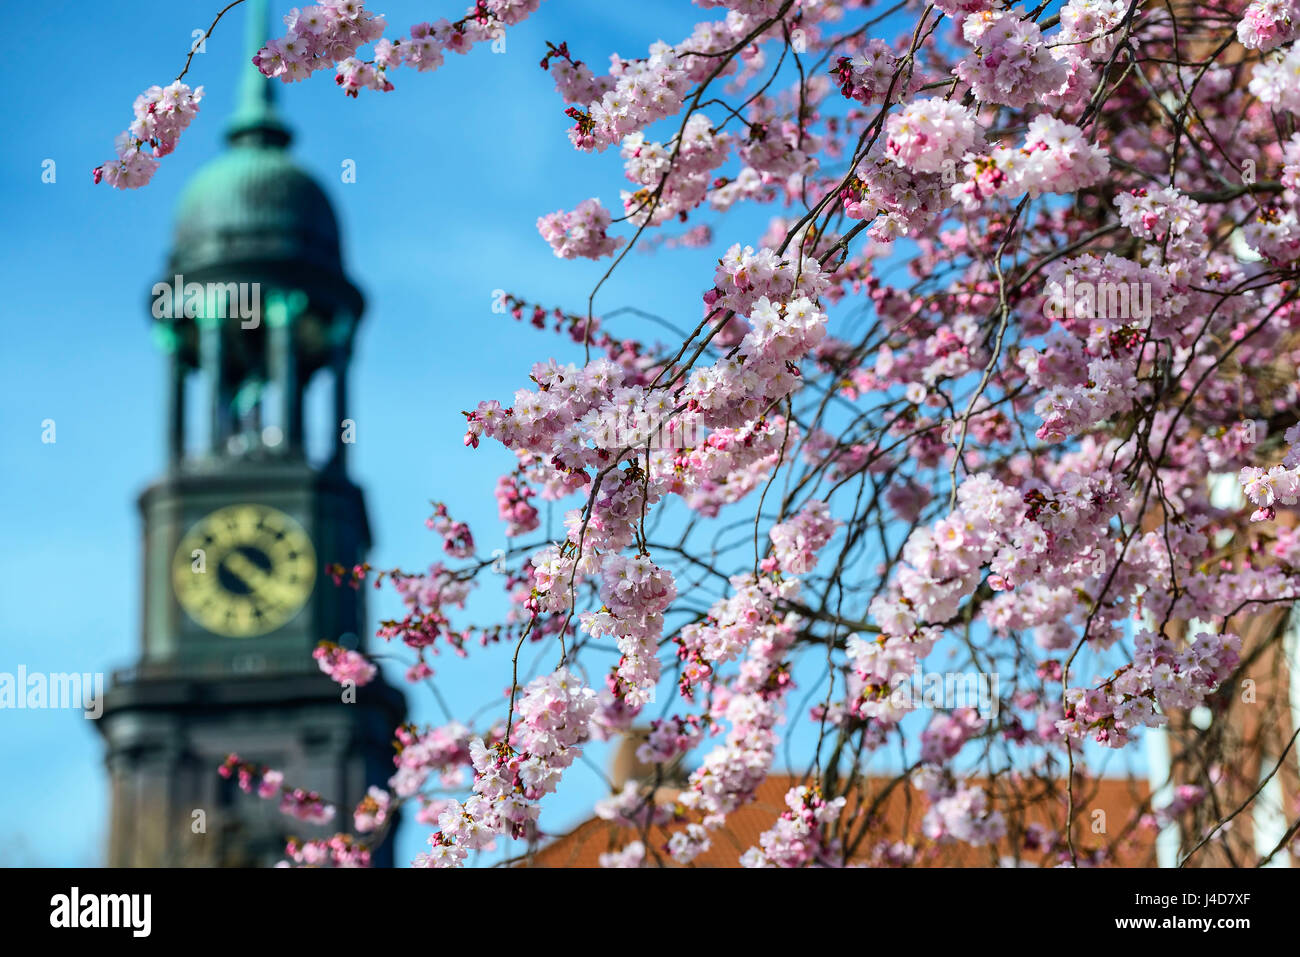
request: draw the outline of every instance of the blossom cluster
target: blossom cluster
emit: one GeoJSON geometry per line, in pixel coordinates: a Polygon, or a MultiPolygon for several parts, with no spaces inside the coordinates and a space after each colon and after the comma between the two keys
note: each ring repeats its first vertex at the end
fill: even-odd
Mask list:
{"type": "Polygon", "coordinates": [[[397,769],[389,781],[389,787],[402,799],[418,794],[432,776],[440,786],[449,789],[462,786],[465,776],[462,770],[471,764],[470,742],[473,738],[469,727],[454,721],[445,725],[433,727],[421,731],[408,727],[399,727],[396,732],[397,754],[395,758],[397,769]]]}
{"type": "Polygon", "coordinates": [[[538,815],[537,799],[554,790],[563,772],[578,756],[580,746],[590,735],[590,720],[596,706],[596,695],[564,667],[530,682],[518,704],[518,720],[509,739],[489,748],[480,737],[470,741],[469,749],[474,770],[473,793],[464,803],[451,801],[438,818],[439,830],[430,839],[431,851],[417,860],[417,866],[445,867],[462,865],[470,850],[492,847],[497,835],[524,836],[538,815]]]}
{"type": "Polygon", "coordinates": [[[829,541],[835,531],[842,523],[831,516],[829,503],[822,500],[814,500],[805,504],[795,516],[787,521],[773,525],[769,532],[773,545],[773,556],[776,565],[784,573],[796,576],[806,575],[815,568],[818,558],[818,553],[829,541]]]}
{"type": "MultiPolygon", "coordinates": [[[[887,156],[888,148],[877,145],[857,167],[852,178],[841,191],[844,211],[847,218],[872,222],[868,234],[875,240],[887,242],[903,236],[917,236],[936,220],[948,203],[941,173],[919,173],[906,170],[887,156]]],[[[957,158],[953,157],[940,162],[950,162],[955,175],[957,158]]]]}
{"type": "Polygon", "coordinates": [[[952,186],[952,196],[968,210],[973,210],[983,201],[998,195],[1014,198],[1027,194],[1035,196],[1045,193],[1071,193],[1095,183],[1107,174],[1109,165],[1105,152],[1094,144],[1089,143],[1081,130],[1052,116],[1040,115],[1030,122],[1024,143],[1018,150],[1000,145],[984,156],[968,155],[963,166],[965,181],[952,186]]]}
{"type": "Polygon", "coordinates": [[[917,785],[927,796],[930,804],[920,826],[925,836],[940,843],[961,842],[976,846],[988,845],[1001,839],[1006,834],[1006,821],[1001,811],[991,807],[986,791],[942,772],[932,765],[924,765],[913,775],[917,785]]]}
{"type": "Polygon", "coordinates": [[[914,172],[940,172],[949,163],[952,167],[969,150],[981,141],[982,133],[972,112],[958,102],[939,97],[910,101],[898,112],[892,113],[886,123],[887,144],[886,152],[893,162],[914,172]]]}
{"type": "Polygon", "coordinates": [[[921,760],[926,763],[939,765],[956,756],[968,741],[986,728],[987,722],[974,708],[960,708],[949,714],[938,714],[923,733],[921,739],[921,760]]]}
{"type": "MultiPolygon", "coordinates": [[[[402,619],[383,621],[375,634],[385,640],[399,639],[406,646],[420,652],[422,661],[425,648],[438,654],[438,642],[444,641],[451,645],[458,655],[463,656],[468,634],[454,629],[448,616],[450,610],[463,607],[475,584],[473,580],[453,572],[440,562],[435,562],[426,574],[397,573],[389,576],[394,589],[401,598],[407,611],[402,619]]],[[[415,681],[427,676],[425,669],[419,669],[410,676],[415,681]]]]}
{"type": "Polygon", "coordinates": [[[1121,0],[1071,0],[1061,7],[1059,16],[1062,29],[1057,38],[1058,43],[1068,44],[1063,49],[1067,58],[1073,60],[1101,60],[1110,56],[1117,41],[1116,31],[1123,20],[1127,7],[1121,0]]]}
{"type": "Polygon", "coordinates": [[[1249,49],[1270,50],[1295,38],[1300,30],[1300,8],[1294,0],[1254,0],[1246,8],[1237,26],[1237,36],[1242,45],[1249,49]]]}
{"type": "Polygon", "coordinates": [[[994,14],[976,13],[967,17],[962,26],[966,41],[977,44],[977,49],[957,64],[954,72],[972,91],[979,101],[1021,108],[1045,95],[1058,92],[1069,79],[1069,68],[1063,60],[1057,58],[1044,40],[1038,25],[1013,13],[994,14]]]}
{"type": "Polygon", "coordinates": [[[1294,505],[1300,498],[1300,424],[1289,429],[1284,436],[1289,448],[1283,463],[1266,469],[1248,465],[1241,469],[1238,478],[1247,499],[1259,507],[1251,515],[1251,521],[1270,520],[1275,517],[1277,504],[1294,505]]]}
{"type": "Polygon", "coordinates": [[[378,673],[377,667],[361,652],[344,648],[332,642],[321,641],[312,653],[322,671],[338,684],[349,684],[359,687],[370,683],[378,673]]]}
{"type": "Polygon", "coordinates": [[[629,558],[614,553],[603,557],[599,570],[602,606],[598,611],[581,613],[580,619],[583,626],[593,637],[614,636],[621,656],[616,671],[622,698],[632,707],[651,701],[661,670],[657,652],[657,642],[663,631],[663,613],[677,595],[675,581],[671,572],[654,564],[647,556],[639,555],[629,558]]]}
{"type": "Polygon", "coordinates": [[[585,150],[602,150],[658,120],[672,115],[680,109],[690,85],[690,75],[683,58],[668,43],[658,42],[652,45],[646,58],[632,61],[615,60],[611,73],[615,84],[591,104],[586,112],[572,107],[568,113],[576,120],[569,136],[575,147],[585,150]]]}
{"type": "Polygon", "coordinates": [[[759,835],[759,846],[748,849],[741,857],[741,865],[747,867],[803,867],[818,863],[836,863],[836,855],[840,853],[839,843],[828,838],[828,828],[841,816],[846,800],[843,796],[827,801],[814,789],[802,785],[790,789],[785,798],[787,807],[773,827],[759,835]]]}
{"type": "Polygon", "coordinates": [[[1164,725],[1169,709],[1191,709],[1214,691],[1236,666],[1242,639],[1234,634],[1198,633],[1181,647],[1170,637],[1144,629],[1136,635],[1133,662],[1107,681],[1091,689],[1072,688],[1067,691],[1065,716],[1056,724],[1061,733],[1080,740],[1089,736],[1113,749],[1127,744],[1136,728],[1164,725]]]}
{"type": "Polygon", "coordinates": [[[646,740],[637,749],[636,756],[639,761],[650,763],[666,763],[691,750],[702,738],[702,722],[698,715],[690,715],[685,718],[674,716],[661,720],[652,720],[646,740]]]}
{"type": "Polygon", "coordinates": [[[1115,201],[1120,213],[1120,221],[1137,237],[1161,244],[1169,256],[1197,255],[1205,242],[1203,220],[1199,204],[1172,186],[1151,190],[1141,189],[1119,194],[1115,201]]]}
{"type": "Polygon", "coordinates": [[[371,861],[370,848],[344,834],[337,834],[329,838],[306,840],[291,837],[286,843],[286,860],[280,862],[276,867],[294,867],[369,868],[371,861]]]}
{"type": "Polygon", "coordinates": [[[253,57],[253,63],[263,75],[291,82],[304,79],[316,71],[340,65],[338,81],[353,97],[360,85],[384,87],[383,68],[361,70],[362,64],[353,58],[358,48],[377,40],[382,36],[386,23],[382,17],[372,15],[366,10],[363,0],[325,0],[321,3],[292,11],[283,18],[288,31],[282,36],[271,40],[253,57]]]}
{"type": "Polygon", "coordinates": [[[839,84],[841,94],[845,97],[869,105],[883,103],[888,95],[891,100],[899,100],[908,91],[904,89],[904,81],[898,80],[897,73],[900,60],[883,40],[871,39],[852,57],[841,57],[831,72],[839,84]]]}
{"type": "Polygon", "coordinates": [[[1267,56],[1255,65],[1248,88],[1250,93],[1259,98],[1262,103],[1296,114],[1300,114],[1300,83],[1296,83],[1300,75],[1300,46],[1293,44],[1284,51],[1277,51],[1267,56]]]}
{"type": "Polygon", "coordinates": [[[359,833],[372,832],[382,827],[388,820],[392,804],[391,795],[384,789],[372,786],[367,789],[367,794],[357,806],[353,814],[354,828],[359,833]]]}
{"type": "Polygon", "coordinates": [[[434,503],[434,512],[426,521],[426,527],[443,537],[443,551],[453,558],[467,558],[473,556],[475,547],[472,532],[468,524],[451,518],[445,503],[434,503]]]}
{"type": "Polygon", "coordinates": [[[597,259],[611,255],[625,242],[622,238],[608,235],[607,231],[612,222],[610,214],[596,197],[581,202],[573,211],[558,211],[540,217],[537,221],[537,228],[543,239],[550,244],[558,258],[584,258],[597,259]]]}
{"type": "Polygon", "coordinates": [[[285,786],[283,772],[271,768],[261,767],[242,761],[237,754],[231,753],[217,769],[220,776],[226,779],[234,779],[241,790],[267,800],[279,798],[279,810],[286,815],[310,824],[325,824],[334,819],[336,807],[313,791],[285,786]]]}
{"type": "Polygon", "coordinates": [[[731,135],[716,132],[704,114],[696,113],[687,122],[681,134],[666,144],[647,141],[641,132],[631,133],[623,139],[621,153],[624,159],[626,177],[641,188],[622,192],[622,200],[628,220],[637,225],[648,223],[656,225],[674,218],[680,218],[703,202],[708,194],[713,172],[727,160],[732,143],[731,135]]]}
{"type": "Polygon", "coordinates": [[[134,121],[115,141],[116,159],[95,168],[93,178],[96,184],[104,180],[117,189],[136,189],[148,184],[158,167],[157,159],[171,153],[175,148],[180,135],[189,125],[197,113],[204,91],[202,86],[193,89],[178,80],[166,87],[152,86],[135,99],[133,106],[134,121]]]}
{"type": "Polygon", "coordinates": [[[507,525],[506,533],[507,537],[516,537],[536,529],[539,525],[539,514],[537,508],[528,501],[537,493],[525,481],[515,474],[499,476],[495,491],[499,516],[507,525]]]}
{"type": "Polygon", "coordinates": [[[778,602],[796,597],[800,585],[795,578],[779,581],[741,576],[733,580],[733,586],[747,597],[743,600],[724,600],[713,606],[708,625],[682,632],[679,656],[689,664],[682,678],[709,688],[712,699],[711,718],[730,725],[723,741],[707,753],[689,778],[689,787],[678,797],[678,804],[701,819],[673,833],[667,850],[678,863],[688,863],[711,846],[710,832],[722,826],[730,812],[750,800],[765,777],[775,756],[776,730],[784,697],[794,685],[785,661],[800,623],[798,614],[779,611],[778,602]],[[715,667],[742,648],[743,655],[738,674],[727,684],[718,683],[715,667]]]}
{"type": "Polygon", "coordinates": [[[253,58],[254,65],[266,76],[293,83],[324,69],[335,69],[335,82],[347,96],[356,97],[363,88],[386,93],[394,88],[388,74],[404,64],[422,72],[435,70],[444,63],[446,51],[464,55],[476,44],[501,40],[505,27],[520,22],[537,9],[541,0],[482,0],[471,7],[463,18],[453,23],[444,19],[412,25],[408,36],[395,39],[382,38],[387,26],[385,19],[368,11],[363,0],[322,0],[318,4],[291,11],[284,19],[287,33],[268,42],[253,58]],[[359,49],[374,42],[373,59],[366,60],[357,56],[359,49]]]}
{"type": "Polygon", "coordinates": [[[1243,228],[1243,235],[1246,242],[1270,261],[1286,267],[1300,260],[1300,214],[1297,209],[1277,204],[1270,204],[1262,207],[1243,228]]]}

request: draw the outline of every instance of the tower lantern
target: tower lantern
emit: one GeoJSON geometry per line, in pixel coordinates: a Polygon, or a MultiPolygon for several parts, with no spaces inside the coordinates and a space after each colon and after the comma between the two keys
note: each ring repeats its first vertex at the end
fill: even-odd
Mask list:
{"type": "MultiPolygon", "coordinates": [[[[334,379],[335,432],[330,461],[343,465],[346,447],[341,426],[347,402],[346,375],[364,298],[343,271],[338,223],[323,189],[289,157],[290,133],[275,109],[274,84],[246,63],[240,79],[238,107],[227,129],[228,150],[196,175],[181,197],[171,252],[165,274],[152,289],[156,336],[169,356],[171,387],[168,459],[173,467],[225,457],[304,456],[303,394],[313,376],[327,371],[334,379]],[[202,436],[187,437],[186,384],[193,374],[202,381],[202,436]]],[[[250,0],[247,47],[259,49],[266,36],[266,0],[250,0]]]]}

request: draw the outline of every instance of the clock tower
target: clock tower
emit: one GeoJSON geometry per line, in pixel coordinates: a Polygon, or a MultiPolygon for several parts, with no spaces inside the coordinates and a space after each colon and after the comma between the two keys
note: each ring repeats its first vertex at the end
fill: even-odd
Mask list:
{"type": "MultiPolygon", "coordinates": [[[[109,866],[266,866],[281,860],[287,836],[316,837],[350,829],[350,813],[370,785],[384,786],[393,769],[392,732],[405,716],[403,695],[381,679],[349,692],[322,674],[310,654],[322,639],[359,648],[368,632],[364,592],[332,583],[327,567],[362,562],[371,543],[362,491],[348,478],[347,453],[357,428],[349,416],[347,374],[364,299],[344,273],[337,221],[324,191],[288,155],[290,134],[275,110],[271,84],[248,62],[267,37],[266,0],[249,0],[247,39],[238,108],[229,126],[226,151],[197,174],[181,198],[170,259],[150,298],[153,334],[168,363],[166,470],[138,499],[143,523],[143,605],[140,654],[134,667],[115,673],[98,726],[106,741],[111,791],[109,866]],[[316,791],[339,808],[336,820],[323,829],[281,815],[276,802],[243,793],[216,770],[231,751],[250,762],[283,770],[286,784],[316,791]]],[[[371,850],[375,865],[392,864],[392,839],[371,850]]]]}

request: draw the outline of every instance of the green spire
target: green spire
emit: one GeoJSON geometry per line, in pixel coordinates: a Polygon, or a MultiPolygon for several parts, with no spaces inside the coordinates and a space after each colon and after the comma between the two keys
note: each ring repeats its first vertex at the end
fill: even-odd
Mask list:
{"type": "Polygon", "coordinates": [[[245,50],[240,74],[237,107],[227,130],[228,143],[235,146],[285,147],[290,139],[289,130],[281,121],[275,108],[274,84],[280,81],[264,77],[251,62],[253,57],[266,43],[270,35],[269,26],[270,16],[267,0],[245,0],[245,50]]]}

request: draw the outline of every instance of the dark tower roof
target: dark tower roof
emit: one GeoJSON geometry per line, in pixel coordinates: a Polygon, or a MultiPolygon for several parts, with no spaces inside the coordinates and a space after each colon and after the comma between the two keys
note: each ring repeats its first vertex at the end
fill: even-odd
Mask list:
{"type": "Polygon", "coordinates": [[[246,58],[240,77],[239,102],[227,130],[228,150],[199,170],[181,194],[167,272],[201,280],[231,278],[225,273],[245,273],[251,268],[269,282],[278,278],[360,314],[361,296],[344,275],[338,223],[328,198],[315,179],[295,163],[287,151],[292,135],[275,110],[274,81],[264,77],[250,62],[268,37],[266,0],[249,0],[246,24],[246,58]]]}

